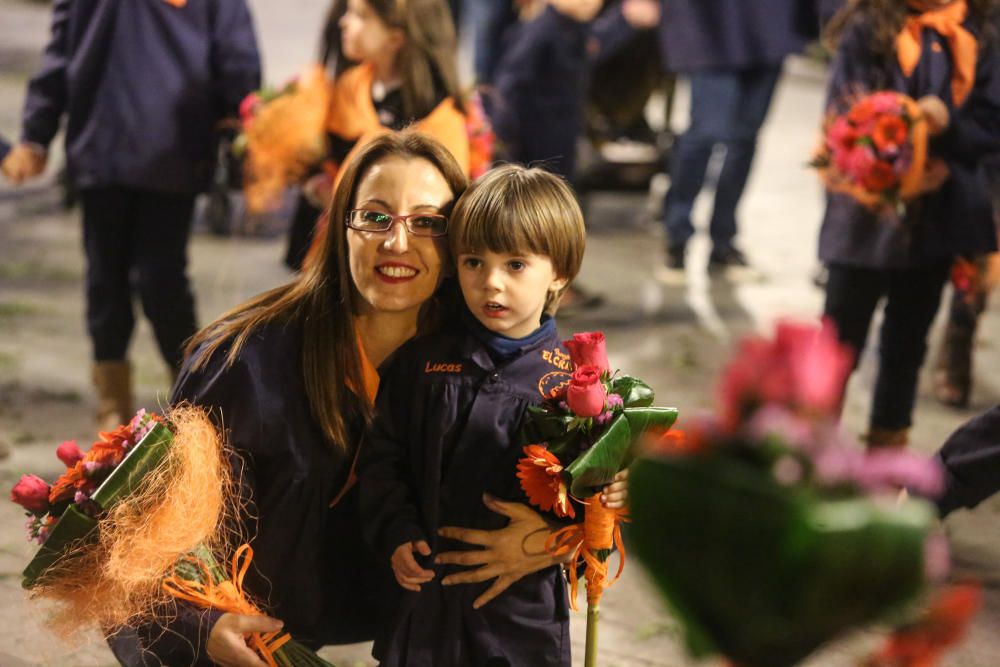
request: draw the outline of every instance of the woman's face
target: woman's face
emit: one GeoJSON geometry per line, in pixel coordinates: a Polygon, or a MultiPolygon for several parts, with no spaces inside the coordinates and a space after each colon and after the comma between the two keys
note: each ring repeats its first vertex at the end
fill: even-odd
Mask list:
{"type": "MultiPolygon", "coordinates": [[[[350,270],[354,284],[361,297],[361,314],[374,312],[415,313],[431,297],[439,284],[444,266],[449,262],[446,237],[417,236],[409,233],[403,221],[396,221],[387,232],[371,232],[346,229],[350,270]]],[[[443,176],[434,165],[422,158],[405,158],[393,156],[383,159],[369,168],[357,186],[353,208],[373,210],[398,215],[408,215],[416,213],[440,214],[453,199],[452,190],[443,176]]]]}
{"type": "Polygon", "coordinates": [[[390,62],[394,61],[396,54],[402,45],[404,37],[401,30],[388,26],[365,0],[349,0],[346,13],[338,20],[341,31],[341,48],[345,58],[357,62],[384,60],[390,62]]]}

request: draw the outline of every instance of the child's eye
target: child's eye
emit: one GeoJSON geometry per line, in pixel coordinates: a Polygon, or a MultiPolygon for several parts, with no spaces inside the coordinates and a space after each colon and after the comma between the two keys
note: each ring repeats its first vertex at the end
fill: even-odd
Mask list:
{"type": "Polygon", "coordinates": [[[462,260],[462,266],[468,268],[473,269],[478,268],[482,265],[482,261],[478,258],[472,257],[467,257],[462,260]]]}
{"type": "Polygon", "coordinates": [[[513,271],[521,271],[526,267],[526,263],[522,261],[517,260],[513,260],[508,263],[508,267],[513,271]]]}

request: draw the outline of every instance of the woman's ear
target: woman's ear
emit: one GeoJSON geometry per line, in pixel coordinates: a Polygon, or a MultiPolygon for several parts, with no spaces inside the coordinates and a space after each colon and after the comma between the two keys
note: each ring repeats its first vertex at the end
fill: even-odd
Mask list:
{"type": "Polygon", "coordinates": [[[403,47],[406,43],[406,32],[401,28],[392,28],[389,33],[389,46],[393,51],[397,57],[403,47]]]}

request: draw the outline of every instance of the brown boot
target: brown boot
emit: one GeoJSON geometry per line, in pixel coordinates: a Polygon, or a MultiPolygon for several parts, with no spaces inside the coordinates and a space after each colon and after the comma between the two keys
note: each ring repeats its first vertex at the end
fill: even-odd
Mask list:
{"type": "Polygon", "coordinates": [[[121,424],[127,424],[134,414],[130,363],[126,361],[101,361],[94,363],[92,370],[92,379],[98,395],[98,403],[96,415],[99,429],[109,432],[121,424]]]}
{"type": "Polygon", "coordinates": [[[896,429],[885,429],[872,427],[864,438],[869,449],[873,449],[883,447],[906,447],[908,443],[908,428],[896,429]]]}

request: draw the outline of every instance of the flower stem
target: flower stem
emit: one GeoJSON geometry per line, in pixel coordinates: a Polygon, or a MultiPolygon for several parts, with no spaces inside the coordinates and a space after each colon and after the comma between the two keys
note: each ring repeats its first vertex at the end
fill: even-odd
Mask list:
{"type": "Polygon", "coordinates": [[[599,604],[588,604],[584,667],[596,667],[597,663],[598,629],[599,617],[599,604]]]}

